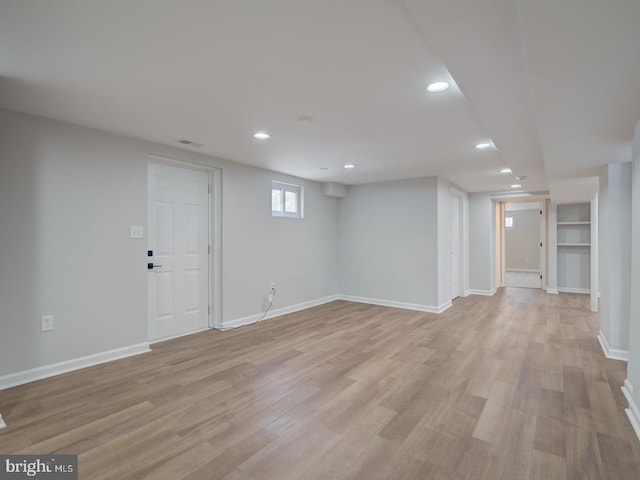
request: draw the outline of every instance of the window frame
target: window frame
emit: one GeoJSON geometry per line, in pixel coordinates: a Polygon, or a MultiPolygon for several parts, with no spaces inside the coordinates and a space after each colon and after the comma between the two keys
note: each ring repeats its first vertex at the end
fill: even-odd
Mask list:
{"type": "Polygon", "coordinates": [[[271,189],[272,195],[272,199],[271,201],[272,207],[271,211],[272,217],[287,218],[291,218],[304,219],[304,188],[301,186],[282,182],[273,180],[271,189]],[[294,193],[296,196],[296,212],[285,212],[285,204],[286,192],[294,193]],[[273,210],[273,191],[278,189],[281,193],[281,210],[273,210]]]}
{"type": "Polygon", "coordinates": [[[505,216],[505,228],[506,230],[510,230],[515,229],[515,221],[513,216],[505,216]],[[509,218],[511,221],[511,225],[507,225],[508,222],[507,221],[509,218]]]}

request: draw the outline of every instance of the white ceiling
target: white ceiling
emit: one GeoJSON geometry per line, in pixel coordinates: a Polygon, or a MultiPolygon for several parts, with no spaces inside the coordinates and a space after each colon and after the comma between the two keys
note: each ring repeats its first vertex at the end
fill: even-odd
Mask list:
{"type": "Polygon", "coordinates": [[[522,183],[527,192],[551,191],[552,198],[571,189],[573,199],[593,193],[579,190],[605,164],[630,160],[630,145],[634,124],[640,117],[640,1],[636,0],[315,0],[64,0],[48,1],[0,0],[0,106],[169,145],[184,137],[204,144],[199,152],[315,180],[354,184],[439,174],[468,191],[508,191],[515,178],[496,172],[505,165],[526,178],[522,183]],[[452,88],[442,94],[423,94],[422,85],[441,78],[452,82],[452,88]],[[475,143],[491,139],[498,148],[479,152],[475,143]],[[269,141],[256,141],[251,135],[261,129],[273,135],[269,141]],[[342,166],[349,161],[358,167],[347,172],[342,166]],[[299,121],[304,115],[314,120],[299,121]]]}

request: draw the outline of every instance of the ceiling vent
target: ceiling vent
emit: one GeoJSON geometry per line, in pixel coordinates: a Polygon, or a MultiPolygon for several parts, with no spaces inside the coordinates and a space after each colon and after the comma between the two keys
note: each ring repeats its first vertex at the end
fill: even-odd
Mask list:
{"type": "Polygon", "coordinates": [[[198,143],[187,139],[180,139],[176,141],[178,142],[177,143],[187,146],[198,148],[203,147],[203,144],[198,143]]]}

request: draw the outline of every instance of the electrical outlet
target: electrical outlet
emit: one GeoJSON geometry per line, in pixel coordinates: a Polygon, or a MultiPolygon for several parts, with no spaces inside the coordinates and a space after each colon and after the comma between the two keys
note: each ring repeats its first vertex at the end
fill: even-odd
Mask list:
{"type": "Polygon", "coordinates": [[[275,282],[271,282],[270,286],[270,290],[272,291],[276,291],[275,290],[276,287],[275,282]]]}
{"type": "Polygon", "coordinates": [[[51,331],[54,330],[54,316],[52,315],[41,316],[41,332],[51,331]]]}

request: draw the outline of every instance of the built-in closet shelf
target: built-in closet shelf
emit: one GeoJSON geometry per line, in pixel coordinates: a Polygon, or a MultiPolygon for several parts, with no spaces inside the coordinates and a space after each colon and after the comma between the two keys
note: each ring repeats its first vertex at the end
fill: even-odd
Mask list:
{"type": "Polygon", "coordinates": [[[591,287],[590,269],[591,259],[591,244],[593,240],[591,236],[591,207],[589,203],[581,204],[563,204],[557,206],[556,217],[556,263],[557,287],[559,291],[576,292],[589,292],[591,287]]]}

